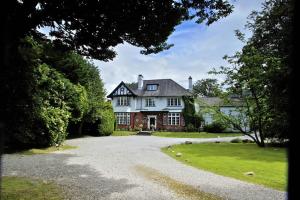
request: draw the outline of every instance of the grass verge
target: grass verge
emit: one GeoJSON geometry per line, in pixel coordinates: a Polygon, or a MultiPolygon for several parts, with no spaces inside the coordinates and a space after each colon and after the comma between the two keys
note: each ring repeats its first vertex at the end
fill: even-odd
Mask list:
{"type": "Polygon", "coordinates": [[[215,138],[219,136],[220,137],[231,137],[242,136],[242,134],[238,133],[216,133],[198,132],[154,132],[153,135],[155,136],[166,137],[183,138],[215,138]]]}
{"type": "Polygon", "coordinates": [[[162,151],[174,158],[186,164],[221,175],[235,178],[241,180],[263,185],[269,187],[279,190],[286,190],[287,186],[287,157],[285,148],[276,148],[272,147],[264,148],[259,148],[256,144],[226,143],[204,143],[200,144],[187,144],[175,145],[170,148],[163,148],[162,151]],[[178,152],[182,153],[182,157],[175,157],[178,152]],[[253,172],[253,175],[244,175],[248,172],[253,172]]]}
{"type": "Polygon", "coordinates": [[[136,171],[143,176],[151,181],[155,182],[164,186],[168,188],[174,192],[179,196],[187,199],[196,200],[221,200],[222,198],[212,194],[200,191],[197,189],[189,185],[187,185],[171,178],[163,174],[156,170],[142,165],[139,165],[135,167],[136,171]]]}
{"type": "Polygon", "coordinates": [[[136,135],[137,131],[114,131],[112,135],[110,136],[127,136],[136,135]]]}
{"type": "Polygon", "coordinates": [[[39,149],[35,149],[35,148],[19,152],[18,153],[18,154],[27,155],[43,154],[47,154],[52,152],[66,150],[72,149],[76,149],[78,147],[69,145],[62,145],[64,146],[56,147],[51,146],[53,147],[51,147],[39,149]]]}
{"type": "Polygon", "coordinates": [[[44,199],[51,200],[61,200],[65,199],[65,198],[62,192],[56,184],[52,183],[47,183],[43,181],[32,179],[20,177],[10,177],[4,176],[2,178],[1,199],[6,200],[46,200],[44,199]]]}

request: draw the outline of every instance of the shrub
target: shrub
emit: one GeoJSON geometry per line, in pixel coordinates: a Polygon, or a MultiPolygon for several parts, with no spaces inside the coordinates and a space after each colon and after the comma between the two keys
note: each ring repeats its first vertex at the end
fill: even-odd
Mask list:
{"type": "Polygon", "coordinates": [[[237,138],[233,139],[229,142],[234,143],[241,143],[243,141],[241,139],[237,138]]]}
{"type": "Polygon", "coordinates": [[[221,123],[219,122],[213,122],[213,123],[205,125],[203,128],[204,131],[207,132],[216,133],[220,133],[224,131],[226,127],[221,123]]]}
{"type": "Polygon", "coordinates": [[[104,102],[104,105],[101,111],[101,115],[99,127],[99,134],[104,136],[111,135],[113,133],[114,129],[115,116],[114,115],[113,109],[110,102],[104,102]]]}
{"type": "Polygon", "coordinates": [[[195,128],[193,124],[189,123],[185,128],[185,131],[190,132],[196,131],[195,130],[195,128]]]}
{"type": "Polygon", "coordinates": [[[41,116],[43,120],[46,129],[44,130],[46,135],[45,135],[49,140],[46,145],[48,146],[61,145],[64,141],[67,135],[66,128],[67,130],[68,123],[71,113],[65,109],[56,108],[52,107],[43,107],[41,112],[41,116]]]}

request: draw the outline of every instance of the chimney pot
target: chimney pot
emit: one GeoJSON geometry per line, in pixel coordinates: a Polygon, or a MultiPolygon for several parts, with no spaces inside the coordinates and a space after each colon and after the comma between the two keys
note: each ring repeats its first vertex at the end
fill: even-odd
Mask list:
{"type": "Polygon", "coordinates": [[[140,73],[138,76],[138,90],[142,90],[143,86],[143,77],[140,73]]]}

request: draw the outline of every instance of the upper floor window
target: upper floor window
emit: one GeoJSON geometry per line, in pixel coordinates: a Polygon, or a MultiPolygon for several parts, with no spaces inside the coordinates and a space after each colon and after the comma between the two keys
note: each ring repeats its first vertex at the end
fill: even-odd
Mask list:
{"type": "Polygon", "coordinates": [[[168,98],[167,101],[167,106],[181,106],[181,102],[180,98],[168,98]]]}
{"type": "Polygon", "coordinates": [[[155,102],[153,98],[147,98],[146,101],[146,107],[155,107],[155,102]]]}
{"type": "Polygon", "coordinates": [[[150,91],[156,91],[158,86],[157,84],[148,84],[147,86],[147,90],[150,91]]]}
{"type": "Polygon", "coordinates": [[[117,106],[129,106],[130,104],[129,105],[130,101],[129,103],[129,98],[125,96],[123,97],[118,97],[117,102],[117,106]]]}

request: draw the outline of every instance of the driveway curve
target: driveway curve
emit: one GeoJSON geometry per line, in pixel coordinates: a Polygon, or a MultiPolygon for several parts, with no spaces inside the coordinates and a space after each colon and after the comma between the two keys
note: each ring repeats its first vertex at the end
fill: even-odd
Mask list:
{"type": "Polygon", "coordinates": [[[232,137],[226,138],[211,138],[207,139],[191,138],[167,138],[152,136],[125,136],[121,137],[91,137],[68,140],[66,144],[77,146],[80,148],[42,155],[27,155],[7,154],[2,156],[2,175],[11,176],[20,176],[40,178],[47,181],[54,181],[60,185],[70,199],[74,200],[81,199],[96,200],[109,199],[148,200],[195,199],[190,196],[183,196],[158,181],[154,181],[148,178],[138,171],[141,169],[149,169],[173,180],[203,192],[214,194],[224,199],[249,200],[268,200],[285,199],[286,193],[261,186],[218,175],[191,167],[177,161],[161,152],[159,148],[170,145],[181,143],[187,140],[195,142],[231,141],[232,137]]]}

